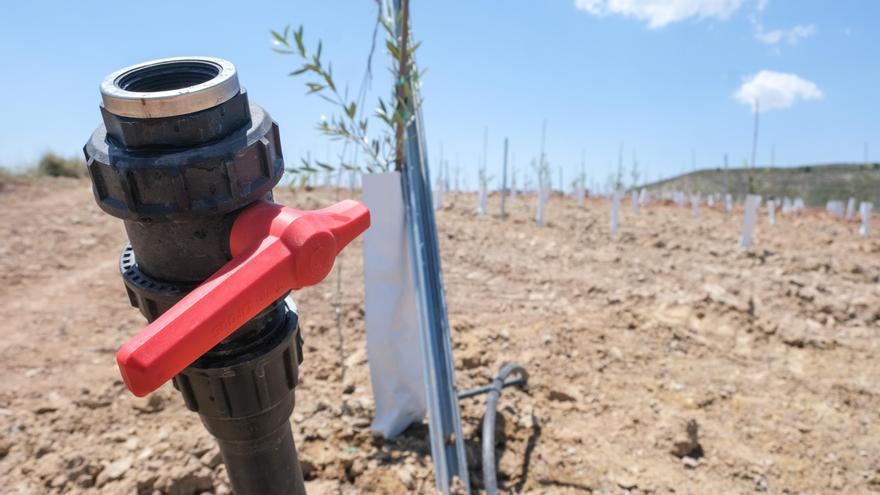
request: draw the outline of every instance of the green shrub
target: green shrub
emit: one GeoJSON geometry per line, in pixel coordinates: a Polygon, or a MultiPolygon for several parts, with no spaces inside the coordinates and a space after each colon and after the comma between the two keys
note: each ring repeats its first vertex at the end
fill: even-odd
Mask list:
{"type": "Polygon", "coordinates": [[[51,152],[47,152],[40,159],[37,166],[37,173],[42,176],[61,177],[74,177],[76,178],[85,176],[86,172],[85,163],[82,159],[74,158],[65,158],[51,152]]]}

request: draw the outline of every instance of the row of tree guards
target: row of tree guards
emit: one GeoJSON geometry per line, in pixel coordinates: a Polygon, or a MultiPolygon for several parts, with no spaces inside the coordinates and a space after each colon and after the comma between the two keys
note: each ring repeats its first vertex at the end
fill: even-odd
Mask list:
{"type": "MultiPolygon", "coordinates": [[[[507,185],[508,141],[505,137],[501,189],[497,191],[500,195],[500,213],[502,217],[507,215],[507,197],[515,198],[519,195],[534,192],[536,196],[535,220],[538,225],[544,225],[546,205],[553,190],[550,186],[546,169],[537,171],[537,186],[534,191],[516,188],[515,184],[507,185]]],[[[681,191],[661,191],[656,197],[665,201],[672,201],[681,208],[690,202],[693,218],[701,218],[700,205],[704,202],[710,208],[718,204],[722,205],[726,215],[732,212],[735,199],[732,194],[713,193],[704,196],[698,193],[687,194],[681,191]]],[[[847,201],[837,200],[828,200],[825,210],[837,218],[852,222],[858,216],[859,224],[858,233],[863,236],[870,234],[870,221],[874,203],[850,197],[847,201]]],[[[784,215],[795,213],[806,208],[802,198],[785,198],[771,198],[765,202],[767,213],[767,224],[776,225],[777,210],[784,215]]],[[[434,183],[433,194],[434,209],[442,208],[447,194],[460,191],[450,187],[449,181],[439,175],[434,183]]],[[[487,216],[489,191],[484,168],[480,167],[479,174],[478,204],[476,210],[479,216],[487,216]]],[[[647,188],[631,189],[628,193],[632,213],[640,214],[642,205],[647,203],[653,195],[647,188]]],[[[611,232],[616,234],[619,227],[619,208],[625,192],[618,191],[607,195],[612,204],[611,232]]],[[[585,200],[588,195],[584,180],[576,180],[569,193],[563,193],[571,196],[581,208],[585,207],[585,200]]],[[[746,195],[742,200],[746,212],[750,211],[749,205],[755,204],[755,209],[760,208],[762,201],[759,195],[746,195]]],[[[349,190],[352,195],[358,186],[357,171],[349,171],[349,190]]],[[[333,181],[328,179],[324,184],[327,189],[333,188],[333,181]]],[[[744,230],[752,230],[753,226],[746,229],[744,225],[744,230]]],[[[748,241],[743,245],[750,245],[748,241]]]]}
{"type": "MultiPolygon", "coordinates": [[[[700,207],[704,202],[710,208],[718,204],[722,204],[726,216],[732,213],[735,200],[732,194],[711,193],[704,197],[698,193],[686,193],[682,191],[661,191],[657,194],[643,188],[629,190],[631,212],[639,215],[642,207],[653,197],[664,201],[672,201],[681,208],[690,202],[693,218],[698,219],[702,217],[700,207]]],[[[865,201],[861,202],[852,197],[847,201],[828,201],[826,210],[836,217],[851,222],[858,213],[860,220],[858,231],[859,235],[866,236],[870,234],[870,221],[874,203],[865,201]]],[[[743,198],[744,211],[743,224],[740,240],[741,247],[750,247],[752,243],[752,234],[757,218],[757,213],[762,204],[762,196],[750,194],[743,198]]],[[[767,213],[767,223],[775,226],[777,208],[785,216],[805,209],[805,204],[802,198],[770,198],[765,201],[767,213]]],[[[544,226],[546,204],[550,197],[551,189],[544,180],[547,176],[541,169],[537,169],[538,185],[535,191],[535,223],[544,226]]],[[[602,197],[607,197],[611,202],[610,225],[610,233],[615,236],[619,231],[621,202],[626,193],[622,191],[616,191],[602,197]]],[[[489,194],[485,184],[481,183],[478,206],[476,210],[478,216],[485,216],[487,212],[487,199],[489,194]]],[[[435,208],[442,208],[447,185],[440,177],[435,184],[435,208]]],[[[571,194],[579,207],[584,208],[586,192],[580,180],[575,183],[571,194]]],[[[506,188],[506,181],[502,181],[500,215],[506,216],[506,198],[509,194],[515,198],[519,190],[506,188]]],[[[505,156],[503,172],[506,177],[506,160],[507,142],[505,138],[505,156]]]]}

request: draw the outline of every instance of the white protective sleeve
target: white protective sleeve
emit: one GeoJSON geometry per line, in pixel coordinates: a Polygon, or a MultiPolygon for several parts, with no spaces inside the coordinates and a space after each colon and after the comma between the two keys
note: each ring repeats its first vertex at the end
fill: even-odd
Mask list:
{"type": "Polygon", "coordinates": [[[376,412],[371,428],[387,438],[395,437],[413,422],[421,421],[426,411],[425,386],[423,375],[423,363],[419,343],[418,317],[407,236],[404,220],[405,213],[400,175],[397,171],[362,175],[363,200],[371,213],[371,226],[364,235],[364,251],[365,316],[368,358],[376,412]]]}

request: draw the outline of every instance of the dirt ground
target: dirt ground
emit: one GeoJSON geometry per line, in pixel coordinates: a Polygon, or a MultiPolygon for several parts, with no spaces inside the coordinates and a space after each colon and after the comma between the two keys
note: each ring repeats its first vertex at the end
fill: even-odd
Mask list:
{"type": "MultiPolygon", "coordinates": [[[[437,213],[459,388],[485,384],[507,360],[523,364],[531,374],[527,391],[507,389],[499,403],[499,480],[505,492],[577,494],[582,493],[880,493],[880,362],[877,358],[880,310],[880,223],[872,237],[860,238],[852,225],[813,211],[782,217],[772,227],[761,217],[752,251],[736,247],[742,211],[730,217],[704,206],[702,218],[692,219],[690,209],[652,203],[636,216],[624,202],[619,236],[609,236],[609,202],[596,198],[580,210],[572,199],[551,198],[544,228],[534,225],[533,197],[511,199],[509,218],[475,216],[475,195],[446,195],[446,207],[437,213]]],[[[145,324],[137,310],[130,307],[117,271],[117,257],[125,239],[121,222],[99,211],[84,180],[47,179],[3,184],[0,195],[0,494],[231,493],[214,442],[169,384],[147,399],[134,399],[122,385],[113,359],[117,347],[145,324]]],[[[432,493],[433,483],[425,425],[416,425],[393,441],[374,438],[369,431],[372,404],[365,350],[361,246],[357,241],[341,256],[343,353],[335,321],[336,273],[320,286],[295,293],[307,344],[292,422],[310,493],[432,493]]],[[[480,487],[479,436],[484,397],[461,402],[475,487],[480,487]]],[[[330,202],[334,192],[278,193],[278,201],[308,209],[330,202]]],[[[497,211],[498,197],[491,198],[490,211],[497,211]]]]}

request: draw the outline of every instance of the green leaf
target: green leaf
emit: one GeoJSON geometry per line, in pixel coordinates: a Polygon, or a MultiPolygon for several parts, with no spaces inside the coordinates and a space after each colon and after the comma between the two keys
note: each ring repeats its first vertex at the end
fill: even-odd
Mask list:
{"type": "Polygon", "coordinates": [[[297,76],[302,74],[310,70],[310,68],[307,64],[299,69],[290,73],[289,72],[289,76],[297,76]]]}
{"type": "Polygon", "coordinates": [[[284,45],[290,47],[289,42],[286,38],[286,34],[283,36],[274,30],[269,31],[275,39],[275,40],[284,45]]]}
{"type": "Polygon", "coordinates": [[[332,78],[332,74],[328,72],[323,72],[322,75],[329,88],[334,91],[336,90],[335,85],[332,78]]]}
{"type": "Polygon", "coordinates": [[[318,160],[315,160],[316,165],[317,165],[325,170],[331,171],[335,170],[335,168],[329,164],[322,162],[318,160]]]}
{"type": "Polygon", "coordinates": [[[294,38],[299,52],[302,57],[306,59],[306,54],[304,45],[303,40],[303,26],[301,25],[298,30],[294,34],[294,38]]]}
{"type": "Polygon", "coordinates": [[[395,60],[399,60],[400,59],[400,55],[398,47],[391,41],[393,40],[386,40],[386,46],[388,50],[391,55],[395,60]]]}
{"type": "Polygon", "coordinates": [[[356,114],[357,107],[356,106],[356,102],[351,102],[351,103],[345,110],[346,113],[350,119],[354,119],[356,114]]]}
{"type": "Polygon", "coordinates": [[[311,83],[311,82],[306,84],[307,86],[310,90],[307,94],[318,92],[324,89],[326,87],[322,85],[317,83],[311,83]]]}

